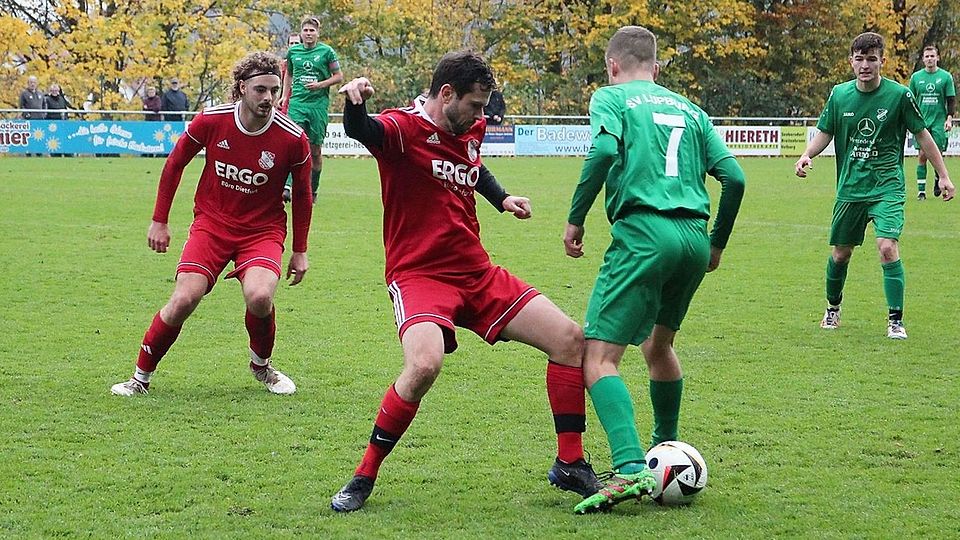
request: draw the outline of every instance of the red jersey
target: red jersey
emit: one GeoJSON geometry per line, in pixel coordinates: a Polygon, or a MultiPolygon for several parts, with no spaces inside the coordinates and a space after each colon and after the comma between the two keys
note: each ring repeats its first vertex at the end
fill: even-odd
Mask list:
{"type": "Polygon", "coordinates": [[[384,140],[381,148],[370,148],[371,153],[377,158],[381,181],[384,216],[383,234],[386,256],[386,277],[389,283],[397,274],[426,275],[475,272],[491,266],[489,256],[481,244],[474,189],[478,181],[481,163],[480,148],[485,132],[485,121],[480,120],[462,135],[456,136],[436,126],[423,109],[423,98],[419,96],[409,108],[385,110],[378,118],[384,128],[384,140]]]}
{"type": "Polygon", "coordinates": [[[207,108],[192,120],[168,157],[161,176],[153,220],[162,223],[167,222],[171,205],[185,166],[202,149],[206,149],[205,163],[195,195],[194,216],[220,225],[235,234],[276,229],[286,230],[286,214],[281,196],[288,173],[293,175],[293,251],[305,253],[312,209],[312,197],[310,183],[311,157],[307,134],[296,124],[284,115],[271,111],[267,124],[257,132],[250,132],[241,125],[239,114],[241,102],[207,108]]]}

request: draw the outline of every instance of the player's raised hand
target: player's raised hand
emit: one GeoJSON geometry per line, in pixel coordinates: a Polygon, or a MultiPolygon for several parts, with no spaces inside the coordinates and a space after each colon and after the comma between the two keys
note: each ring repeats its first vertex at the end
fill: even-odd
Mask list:
{"type": "Polygon", "coordinates": [[[169,247],[170,239],[169,224],[152,221],[148,230],[148,245],[150,248],[158,253],[165,253],[169,247]]]}
{"type": "Polygon", "coordinates": [[[940,177],[939,181],[939,185],[944,202],[952,199],[955,195],[955,187],[951,180],[947,177],[940,177]]]}
{"type": "Polygon", "coordinates": [[[292,277],[292,281],[288,285],[293,286],[299,284],[303,279],[309,267],[309,264],[307,256],[305,252],[294,252],[291,257],[288,266],[286,277],[289,281],[292,277]]]}
{"type": "Polygon", "coordinates": [[[812,159],[804,153],[798,160],[795,165],[795,174],[799,177],[804,179],[807,175],[807,168],[812,168],[812,159]]]}
{"type": "Polygon", "coordinates": [[[580,258],[583,254],[583,242],[584,228],[581,226],[574,225],[568,223],[565,230],[563,241],[566,254],[573,258],[580,258]]]}
{"type": "Polygon", "coordinates": [[[525,197],[513,196],[507,196],[503,201],[503,209],[512,213],[517,219],[526,219],[532,216],[532,210],[529,199],[525,197]]]}
{"type": "Polygon", "coordinates": [[[367,78],[363,77],[359,77],[352,80],[339,88],[338,93],[343,94],[353,105],[359,105],[374,95],[375,91],[373,86],[367,78]]]}

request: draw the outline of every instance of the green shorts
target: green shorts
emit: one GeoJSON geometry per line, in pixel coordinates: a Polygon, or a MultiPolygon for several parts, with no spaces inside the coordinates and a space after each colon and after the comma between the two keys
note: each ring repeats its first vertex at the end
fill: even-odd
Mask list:
{"type": "Polygon", "coordinates": [[[612,241],[606,253],[589,302],[584,327],[585,338],[623,345],[631,344],[639,345],[650,335],[655,323],[678,330],[709,263],[710,249],[706,220],[701,218],[670,216],[653,212],[635,213],[615,222],[611,229],[612,241]]]}
{"type": "MultiPolygon", "coordinates": [[[[927,128],[929,131],[937,146],[942,153],[946,150],[948,143],[948,138],[947,134],[943,129],[942,123],[939,128],[927,128]]],[[[920,149],[920,144],[914,135],[913,142],[913,147],[916,149],[920,149]]]]}
{"type": "Polygon", "coordinates": [[[288,116],[304,129],[307,135],[311,145],[322,145],[326,134],[326,130],[329,118],[328,111],[328,105],[318,104],[308,104],[290,102],[288,110],[288,116]]]}
{"type": "Polygon", "coordinates": [[[863,244],[867,223],[873,220],[876,237],[898,240],[904,226],[904,201],[885,201],[851,202],[836,201],[834,209],[829,243],[834,246],[841,245],[858,246],[863,244]]]}

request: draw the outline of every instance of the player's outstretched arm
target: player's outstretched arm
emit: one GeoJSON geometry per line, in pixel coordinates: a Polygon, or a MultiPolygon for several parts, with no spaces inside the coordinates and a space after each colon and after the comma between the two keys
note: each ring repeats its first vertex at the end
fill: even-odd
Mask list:
{"type": "Polygon", "coordinates": [[[306,252],[294,252],[291,257],[288,266],[286,277],[288,280],[292,279],[288,285],[292,286],[299,284],[303,279],[309,267],[308,258],[306,252]]]}
{"type": "Polygon", "coordinates": [[[805,178],[807,174],[806,168],[812,168],[812,159],[818,155],[829,145],[832,140],[833,136],[830,134],[818,131],[808,144],[804,152],[795,164],[795,173],[799,178],[805,178]]]}

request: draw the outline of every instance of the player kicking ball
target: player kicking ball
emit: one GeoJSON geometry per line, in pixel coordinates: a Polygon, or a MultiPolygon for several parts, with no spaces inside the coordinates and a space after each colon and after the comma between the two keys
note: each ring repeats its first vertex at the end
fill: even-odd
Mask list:
{"type": "Polygon", "coordinates": [[[404,358],[403,370],[382,399],[366,451],[352,478],[331,500],[332,509],[339,512],[359,511],[372,492],[380,466],[412,422],[425,395],[439,375],[445,355],[457,349],[455,327],[469,328],[491,344],[510,339],[531,345],[547,354],[546,386],[558,442],[558,456],[547,475],[550,483],[585,497],[595,493],[600,485],[590,465],[583,458],[582,433],[585,429],[585,399],[581,361],[584,337],[578,325],[535,289],[501,267],[493,265],[481,242],[474,192],[478,192],[500,211],[506,211],[523,220],[531,216],[528,198],[508,195],[481,161],[480,147],[485,133],[484,109],[496,84],[492,71],[482,58],[471,52],[445,54],[435,69],[429,91],[404,109],[387,110],[374,119],[367,115],[364,102],[374,94],[374,88],[367,78],[356,78],[339,89],[346,97],[344,124],[346,134],[364,144],[378,160],[384,209],[385,277],[392,301],[404,358]]]}
{"type": "Polygon", "coordinates": [[[231,260],[235,267],[226,277],[240,280],[246,306],[245,325],[250,338],[250,368],[254,377],[274,394],[292,394],[297,388],[291,379],[273,367],[270,360],[275,341],[276,329],[273,299],[282,272],[281,262],[286,234],[286,216],[281,196],[288,173],[294,177],[293,224],[293,251],[286,274],[292,285],[300,283],[309,267],[306,251],[312,208],[310,194],[310,149],[306,133],[285,115],[275,114],[274,103],[280,90],[281,60],[270,53],[258,52],[247,55],[234,68],[233,102],[205,109],[191,122],[167,159],[161,175],[155,207],[147,238],[150,249],[164,254],[170,245],[169,212],[185,167],[200,150],[206,149],[205,165],[195,194],[194,219],[177,268],[175,289],[168,303],[156,314],[143,339],[133,376],[127,381],[112,385],[111,393],[123,396],[146,395],[158,363],[176,340],[186,319],[191,315],[231,260]]]}

